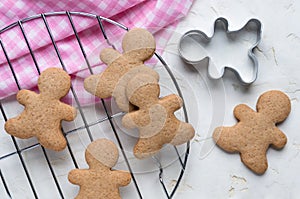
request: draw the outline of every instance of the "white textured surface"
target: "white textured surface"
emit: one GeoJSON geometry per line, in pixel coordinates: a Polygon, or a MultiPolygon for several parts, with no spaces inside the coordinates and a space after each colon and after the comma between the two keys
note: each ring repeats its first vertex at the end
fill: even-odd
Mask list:
{"type": "MultiPolygon", "coordinates": [[[[186,172],[175,198],[299,198],[300,172],[300,140],[299,125],[300,105],[299,100],[300,76],[300,28],[299,24],[300,14],[300,1],[288,0],[284,1],[236,0],[227,1],[221,0],[200,0],[195,2],[188,16],[180,23],[174,36],[168,45],[168,52],[176,51],[179,36],[191,29],[198,29],[210,34],[213,28],[214,20],[219,17],[228,18],[230,30],[239,29],[251,18],[258,18],[263,23],[263,35],[259,50],[255,51],[259,64],[259,70],[258,79],[247,89],[240,85],[232,73],[227,73],[222,80],[209,80],[206,75],[207,70],[201,67],[196,70],[191,66],[186,65],[174,56],[165,54],[166,59],[178,76],[178,81],[182,87],[187,105],[191,122],[196,127],[197,135],[192,142],[191,151],[186,172]],[[278,89],[285,92],[290,98],[292,103],[292,112],[286,121],[278,126],[288,136],[288,142],[284,149],[280,151],[269,149],[268,154],[269,167],[265,174],[261,176],[256,175],[243,165],[238,154],[227,154],[217,147],[213,147],[210,136],[214,128],[222,125],[229,126],[234,125],[236,121],[233,116],[233,109],[237,104],[244,103],[255,109],[257,97],[264,92],[272,89],[278,89]]],[[[223,51],[224,55],[232,52],[223,51]]],[[[233,54],[234,59],[239,59],[233,54]]]]}

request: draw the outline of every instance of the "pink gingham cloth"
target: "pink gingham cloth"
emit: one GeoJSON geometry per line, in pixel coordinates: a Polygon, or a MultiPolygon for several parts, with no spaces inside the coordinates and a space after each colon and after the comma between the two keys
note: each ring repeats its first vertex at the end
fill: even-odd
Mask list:
{"type": "MultiPolygon", "coordinates": [[[[154,34],[158,45],[158,49],[162,49],[171,35],[170,28],[175,26],[177,21],[187,14],[192,4],[192,0],[129,0],[125,1],[113,0],[87,0],[61,1],[43,0],[39,1],[25,0],[0,0],[0,30],[12,23],[24,18],[42,13],[57,11],[74,11],[91,13],[112,19],[130,28],[135,27],[141,27],[146,28],[154,34]]],[[[32,49],[36,63],[34,61],[30,53],[20,27],[18,25],[0,33],[0,38],[7,55],[10,60],[18,82],[22,89],[27,89],[36,90],[38,75],[36,64],[42,71],[49,67],[63,67],[52,44],[51,39],[47,31],[44,21],[41,18],[28,21],[22,23],[23,28],[29,44],[32,49]]],[[[80,103],[85,104],[93,102],[95,98],[85,91],[83,87],[83,82],[84,78],[90,75],[87,65],[78,43],[67,15],[46,16],[46,18],[67,72],[71,75],[73,86],[80,103]]],[[[110,47],[107,43],[103,36],[98,21],[92,18],[76,15],[71,15],[88,60],[94,72],[98,73],[104,70],[106,66],[99,61],[99,54],[102,48],[110,47]]],[[[17,85],[7,61],[6,56],[2,48],[0,48],[0,100],[12,95],[18,91],[17,85]]],[[[120,28],[106,22],[102,22],[110,42],[114,44],[120,44],[122,35],[126,32],[120,28]]],[[[63,99],[69,103],[74,102],[74,98],[71,92],[63,99]]],[[[118,45],[116,49],[121,50],[118,45]]]]}

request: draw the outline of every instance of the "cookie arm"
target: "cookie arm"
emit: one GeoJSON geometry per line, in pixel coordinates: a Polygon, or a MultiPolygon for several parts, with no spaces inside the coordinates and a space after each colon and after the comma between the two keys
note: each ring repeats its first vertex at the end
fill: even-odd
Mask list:
{"type": "Polygon", "coordinates": [[[218,127],[214,130],[213,135],[213,139],[218,146],[224,150],[231,153],[236,152],[238,152],[240,148],[239,145],[240,143],[236,141],[237,133],[238,135],[237,128],[238,128],[236,124],[235,126],[231,127],[218,127]]]}
{"type": "Polygon", "coordinates": [[[65,110],[61,113],[63,113],[62,117],[64,117],[61,119],[68,121],[72,121],[76,118],[77,112],[76,108],[73,107],[69,105],[62,103],[61,104],[61,110],[65,110]]]}
{"type": "Polygon", "coordinates": [[[160,104],[161,102],[165,108],[166,107],[168,110],[172,111],[175,111],[181,108],[183,104],[183,102],[181,98],[178,95],[172,94],[170,95],[169,95],[165,97],[164,97],[160,100],[160,104]]]}
{"type": "Polygon", "coordinates": [[[111,48],[107,48],[103,49],[100,53],[100,57],[101,61],[108,65],[110,64],[122,55],[123,54],[121,54],[117,51],[111,48]]]}
{"type": "Polygon", "coordinates": [[[89,174],[87,170],[79,169],[74,169],[70,171],[68,175],[68,180],[73,184],[79,185],[83,182],[86,177],[87,179],[89,174]]]}
{"type": "Polygon", "coordinates": [[[129,172],[123,171],[114,171],[114,175],[115,175],[117,181],[116,183],[120,186],[125,186],[129,184],[131,180],[131,174],[129,172]]]}
{"type": "Polygon", "coordinates": [[[21,90],[18,92],[16,97],[18,102],[23,105],[25,105],[30,101],[37,96],[37,94],[29,90],[21,89],[23,90],[21,90]]]}
{"type": "Polygon", "coordinates": [[[272,144],[271,142],[272,147],[276,149],[280,149],[284,147],[287,142],[287,138],[285,134],[279,129],[276,127],[274,127],[272,135],[272,144]]]}
{"type": "Polygon", "coordinates": [[[253,110],[248,106],[244,104],[241,104],[237,105],[234,109],[234,115],[238,121],[247,120],[251,115],[255,113],[255,111],[253,110]]]}

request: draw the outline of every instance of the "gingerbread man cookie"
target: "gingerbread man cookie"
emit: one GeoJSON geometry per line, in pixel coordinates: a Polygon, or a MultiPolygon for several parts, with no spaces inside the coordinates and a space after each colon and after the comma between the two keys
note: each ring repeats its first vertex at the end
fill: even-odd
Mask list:
{"type": "Polygon", "coordinates": [[[61,130],[61,120],[71,121],[75,119],[76,115],[76,109],[66,104],[58,101],[68,93],[71,85],[71,80],[69,75],[64,70],[57,68],[49,68],[43,71],[38,80],[38,86],[40,94],[27,90],[20,90],[17,95],[17,99],[19,103],[25,106],[24,111],[18,116],[8,120],[5,124],[5,130],[10,134],[16,137],[24,139],[32,137],[36,137],[43,147],[57,151],[63,150],[66,146],[66,140],[61,130]]]}
{"type": "Polygon", "coordinates": [[[123,111],[129,112],[134,107],[129,103],[125,93],[125,89],[129,80],[137,74],[147,74],[151,75],[157,79],[158,82],[159,77],[157,73],[152,69],[144,65],[145,61],[151,58],[155,51],[155,41],[151,33],[146,30],[139,28],[135,28],[126,33],[122,41],[123,54],[113,49],[109,48],[102,50],[100,54],[100,58],[108,67],[100,74],[92,75],[85,79],[84,84],[85,89],[90,93],[100,98],[108,98],[112,96],[114,97],[119,108],[123,111]]]}
{"type": "Polygon", "coordinates": [[[272,90],[264,93],[259,97],[256,108],[257,112],[246,105],[242,104],[235,107],[234,111],[234,115],[239,122],[232,127],[220,127],[216,128],[213,134],[213,138],[218,146],[228,152],[239,152],[243,163],[251,170],[258,174],[263,174],[266,170],[268,166],[266,153],[270,145],[271,146],[276,149],[280,149],[284,147],[287,141],[285,134],[276,127],[276,124],[284,121],[288,116],[291,110],[291,104],[289,98],[281,91],[272,90]]]}
{"type": "Polygon", "coordinates": [[[139,109],[126,114],[122,119],[122,124],[127,128],[138,128],[140,134],[139,139],[134,148],[134,154],[138,159],[146,158],[155,154],[164,146],[162,145],[169,143],[173,145],[180,145],[192,139],[194,135],[194,128],[189,124],[178,120],[174,114],[174,112],[182,107],[182,99],[178,96],[174,94],[159,99],[160,91],[160,87],[155,78],[150,75],[142,74],[137,76],[136,76],[130,80],[126,89],[126,95],[131,103],[139,108],[139,109]]]}
{"type": "Polygon", "coordinates": [[[68,176],[69,181],[72,183],[80,186],[80,190],[75,199],[120,199],[119,187],[128,185],[131,180],[131,176],[129,172],[123,171],[112,170],[111,168],[116,164],[119,156],[117,147],[112,141],[105,139],[99,139],[92,142],[87,148],[85,153],[85,157],[87,162],[89,166],[89,169],[75,169],[71,171],[68,176]]]}

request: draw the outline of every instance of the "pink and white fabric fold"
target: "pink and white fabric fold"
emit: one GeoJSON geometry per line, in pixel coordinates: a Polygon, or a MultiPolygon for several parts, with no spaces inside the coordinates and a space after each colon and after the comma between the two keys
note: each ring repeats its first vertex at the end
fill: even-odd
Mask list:
{"type": "MultiPolygon", "coordinates": [[[[67,72],[72,76],[73,86],[79,99],[81,104],[91,103],[95,98],[85,91],[83,87],[83,79],[90,74],[70,22],[66,14],[62,15],[46,16],[46,20],[49,25],[52,34],[63,62],[61,63],[58,57],[44,22],[41,18],[22,22],[14,27],[0,33],[0,37],[1,41],[17,77],[18,82],[21,88],[30,89],[36,89],[38,74],[36,64],[42,72],[47,67],[62,67],[62,63],[66,68],[67,72]],[[29,44],[33,52],[36,63],[32,57],[20,26],[22,26],[29,44]]],[[[125,1],[111,0],[77,0],[61,1],[43,0],[39,1],[25,0],[2,0],[0,3],[0,30],[12,23],[27,17],[36,15],[42,13],[47,13],[57,11],[71,11],[91,13],[111,19],[125,25],[129,28],[136,27],[141,27],[146,28],[154,34],[158,44],[158,48],[162,49],[171,35],[171,31],[164,31],[167,29],[174,28],[179,19],[183,18],[188,12],[192,4],[192,0],[129,0],[125,1]]],[[[104,38],[97,20],[93,18],[77,15],[71,15],[88,60],[95,73],[101,72],[106,66],[100,62],[98,55],[103,48],[110,47],[104,38]]],[[[4,51],[0,47],[0,100],[14,94],[18,91],[18,88],[6,58],[4,51]]],[[[120,43],[121,36],[126,31],[114,25],[103,22],[104,29],[111,43],[120,43]]],[[[73,98],[70,93],[64,100],[69,102],[73,98]]]]}

